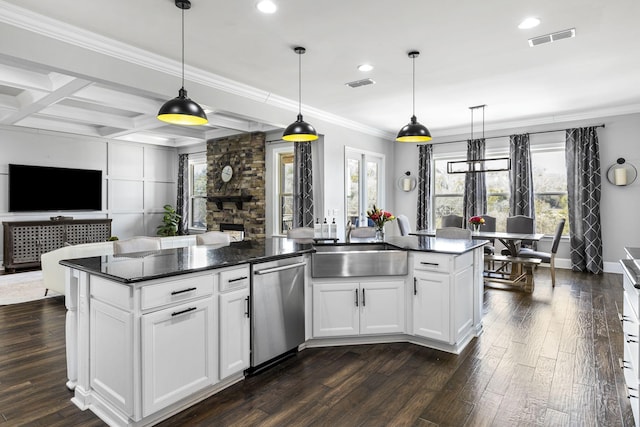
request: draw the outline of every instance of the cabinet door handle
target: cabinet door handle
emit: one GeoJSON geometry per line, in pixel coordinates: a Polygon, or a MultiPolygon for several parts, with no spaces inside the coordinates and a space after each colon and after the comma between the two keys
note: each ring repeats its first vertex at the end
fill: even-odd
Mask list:
{"type": "Polygon", "coordinates": [[[631,391],[633,391],[637,392],[638,390],[638,389],[631,387],[627,387],[628,391],[627,396],[627,398],[638,398],[638,395],[635,395],[631,394],[631,391]]]}
{"type": "Polygon", "coordinates": [[[181,311],[175,312],[172,313],[171,316],[176,316],[187,313],[193,311],[197,309],[197,307],[191,307],[181,311]]]}
{"type": "Polygon", "coordinates": [[[247,276],[244,276],[236,278],[232,279],[229,279],[228,282],[229,283],[235,282],[247,279],[249,277],[247,276]]]}
{"type": "Polygon", "coordinates": [[[173,291],[172,290],[171,295],[176,295],[188,292],[194,291],[198,288],[194,287],[191,287],[193,288],[189,288],[177,291],[173,291]]]}
{"type": "Polygon", "coordinates": [[[357,308],[359,305],[359,300],[358,289],[355,289],[355,304],[357,308]]]}
{"type": "Polygon", "coordinates": [[[415,277],[414,276],[413,281],[414,295],[417,295],[417,278],[415,277]]]}
{"type": "Polygon", "coordinates": [[[623,315],[620,313],[618,313],[618,315],[620,322],[629,321],[631,321],[626,317],[628,316],[623,315]]]}
{"type": "Polygon", "coordinates": [[[362,306],[364,307],[366,305],[365,298],[365,290],[363,287],[362,292],[362,306]]]}
{"type": "Polygon", "coordinates": [[[628,367],[626,365],[627,361],[626,361],[621,358],[619,358],[619,365],[621,369],[624,369],[628,367]]]}
{"type": "Polygon", "coordinates": [[[439,263],[427,262],[420,262],[420,264],[425,265],[427,265],[437,267],[439,266],[439,263]]]}
{"type": "Polygon", "coordinates": [[[249,312],[250,314],[250,299],[248,295],[245,299],[246,305],[245,317],[246,316],[248,318],[250,317],[249,312]]]}

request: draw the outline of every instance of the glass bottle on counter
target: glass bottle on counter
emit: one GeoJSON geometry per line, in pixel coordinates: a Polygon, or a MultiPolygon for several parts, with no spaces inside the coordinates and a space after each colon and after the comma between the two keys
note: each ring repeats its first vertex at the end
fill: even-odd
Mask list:
{"type": "Polygon", "coordinates": [[[336,239],[337,237],[337,225],[335,221],[335,218],[333,218],[332,222],[330,225],[330,236],[328,236],[332,239],[336,239]]]}
{"type": "Polygon", "coordinates": [[[322,238],[322,230],[321,225],[319,222],[319,218],[316,218],[316,222],[314,225],[314,238],[318,239],[321,238],[322,238]]]}

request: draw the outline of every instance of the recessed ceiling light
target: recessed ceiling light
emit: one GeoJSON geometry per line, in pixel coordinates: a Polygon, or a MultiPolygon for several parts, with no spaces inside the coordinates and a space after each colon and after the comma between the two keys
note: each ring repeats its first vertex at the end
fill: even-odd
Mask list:
{"type": "Polygon", "coordinates": [[[367,72],[373,70],[374,67],[372,65],[368,64],[363,64],[358,66],[358,70],[363,72],[367,72]]]}
{"type": "Polygon", "coordinates": [[[540,20],[534,17],[530,17],[525,19],[518,25],[519,30],[520,29],[528,29],[533,28],[539,25],[540,24],[540,20]]]}
{"type": "Polygon", "coordinates": [[[269,0],[261,0],[256,4],[257,9],[263,13],[267,14],[271,14],[276,12],[277,8],[277,6],[273,1],[269,0]]]}

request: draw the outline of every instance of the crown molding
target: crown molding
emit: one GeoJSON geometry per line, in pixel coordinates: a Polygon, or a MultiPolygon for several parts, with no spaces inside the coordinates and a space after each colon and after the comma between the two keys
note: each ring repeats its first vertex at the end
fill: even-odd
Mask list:
{"type": "MultiPolygon", "coordinates": [[[[27,9],[0,0],[0,22],[95,52],[173,76],[180,77],[182,70],[180,62],[147,51],[100,35],[86,30],[33,12],[27,9]]],[[[298,101],[289,99],[218,75],[195,67],[185,65],[185,79],[209,87],[254,101],[293,112],[298,112],[298,101]]],[[[305,114],[336,125],[370,135],[383,138],[393,138],[388,132],[362,124],[322,110],[308,106],[304,106],[305,114]]]]}
{"type": "MultiPolygon", "coordinates": [[[[628,104],[628,105],[596,109],[587,111],[567,113],[559,115],[545,116],[521,120],[496,122],[485,124],[485,133],[495,131],[504,131],[510,129],[529,128],[570,122],[594,120],[601,120],[607,117],[620,116],[640,113],[640,104],[628,104]]],[[[468,126],[464,128],[460,127],[433,130],[434,138],[433,143],[437,143],[443,138],[464,136],[469,134],[468,126]]]]}

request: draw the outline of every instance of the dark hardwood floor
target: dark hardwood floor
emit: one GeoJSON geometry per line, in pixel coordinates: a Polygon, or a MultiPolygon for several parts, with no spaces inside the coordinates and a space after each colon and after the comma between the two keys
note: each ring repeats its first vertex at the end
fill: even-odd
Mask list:
{"type": "MultiPolygon", "coordinates": [[[[618,359],[623,353],[622,331],[617,315],[622,299],[622,279],[620,275],[608,274],[596,276],[559,270],[557,288],[551,289],[548,269],[536,271],[536,288],[533,294],[485,287],[485,332],[457,356],[404,343],[307,349],[277,366],[235,385],[163,422],[160,426],[388,426],[402,426],[633,426],[633,420],[618,359]]],[[[0,426],[99,426],[104,424],[89,411],[80,411],[70,402],[71,394],[65,387],[64,321],[65,312],[62,297],[0,308],[0,426]]]]}

